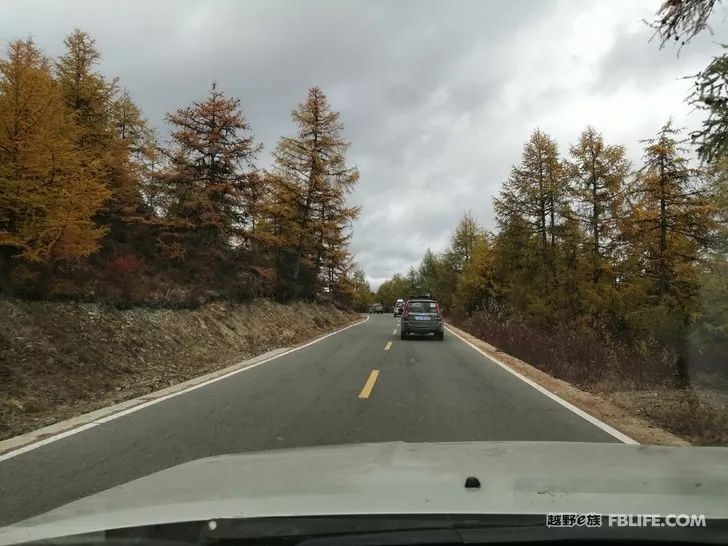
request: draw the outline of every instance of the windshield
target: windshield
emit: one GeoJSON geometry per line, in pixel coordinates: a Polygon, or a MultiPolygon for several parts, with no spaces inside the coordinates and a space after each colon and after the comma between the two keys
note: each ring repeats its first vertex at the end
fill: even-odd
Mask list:
{"type": "Polygon", "coordinates": [[[728,0],[645,0],[634,2],[551,0],[368,0],[125,1],[111,4],[82,0],[4,0],[0,27],[0,543],[50,538],[55,527],[76,534],[225,519],[349,516],[539,516],[542,534],[555,527],[642,529],[648,538],[674,514],[694,530],[701,519],[728,519],[728,49],[728,0]]]}
{"type": "Polygon", "coordinates": [[[413,313],[436,313],[436,303],[432,302],[409,302],[409,311],[413,313]]]}

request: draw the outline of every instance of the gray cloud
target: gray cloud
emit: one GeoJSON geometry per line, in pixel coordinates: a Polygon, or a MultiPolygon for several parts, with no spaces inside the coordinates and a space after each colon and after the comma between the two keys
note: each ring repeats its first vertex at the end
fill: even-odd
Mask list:
{"type": "Polygon", "coordinates": [[[6,0],[0,34],[6,40],[32,34],[49,55],[61,54],[63,36],[77,26],[93,34],[103,57],[101,71],[110,76],[118,76],[163,135],[163,114],[205,96],[213,78],[228,95],[239,97],[257,138],[265,146],[259,165],[268,166],[271,150],[280,136],[291,132],[290,111],[314,84],[322,87],[345,124],[352,162],[360,167],[361,181],[350,202],[363,207],[355,226],[351,250],[374,284],[417,263],[425,249],[442,250],[464,209],[471,209],[486,227],[493,229],[491,198],[507,175],[530,131],[537,126],[555,136],[564,152],[588,122],[597,125],[609,139],[629,145],[631,157],[639,158],[638,140],[649,135],[672,113],[683,124],[698,123],[683,106],[684,90],[677,78],[705,65],[723,35],[700,37],[677,57],[674,50],[660,51],[638,20],[655,12],[659,0],[616,5],[610,0],[590,2],[525,0],[500,2],[425,0],[355,2],[334,0],[168,1],[109,3],[6,0]]]}

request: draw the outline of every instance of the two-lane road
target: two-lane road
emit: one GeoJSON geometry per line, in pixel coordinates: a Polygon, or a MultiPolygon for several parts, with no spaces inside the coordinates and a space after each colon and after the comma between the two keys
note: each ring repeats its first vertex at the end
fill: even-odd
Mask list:
{"type": "Polygon", "coordinates": [[[399,340],[398,320],[389,315],[374,315],[365,322],[263,364],[47,444],[0,461],[0,525],[14,522],[98,491],[192,459],[220,454],[289,447],[401,440],[415,442],[490,440],[537,440],[613,442],[617,439],[500,367],[448,332],[443,342],[428,338],[399,340]]]}

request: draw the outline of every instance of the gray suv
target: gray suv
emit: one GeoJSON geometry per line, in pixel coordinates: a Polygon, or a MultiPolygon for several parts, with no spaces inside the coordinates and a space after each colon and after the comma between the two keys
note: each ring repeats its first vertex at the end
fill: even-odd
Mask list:
{"type": "Polygon", "coordinates": [[[417,297],[407,301],[402,314],[400,330],[402,340],[406,340],[410,334],[426,334],[433,333],[436,339],[440,340],[444,340],[444,331],[443,320],[441,310],[439,305],[434,299],[417,297]]]}

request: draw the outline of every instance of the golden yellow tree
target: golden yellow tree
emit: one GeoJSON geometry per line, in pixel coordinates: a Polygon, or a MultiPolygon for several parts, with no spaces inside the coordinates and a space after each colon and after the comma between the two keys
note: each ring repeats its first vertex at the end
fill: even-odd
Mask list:
{"type": "Polygon", "coordinates": [[[82,162],[86,169],[96,171],[104,180],[111,193],[96,217],[97,223],[111,228],[105,246],[133,242],[138,231],[130,225],[142,221],[143,202],[140,182],[145,174],[143,166],[152,148],[153,136],[140,110],[133,102],[128,92],[120,92],[117,80],[106,78],[96,70],[101,57],[94,39],[86,32],[76,29],[64,39],[66,50],[56,63],[55,71],[67,107],[77,124],[76,145],[82,153],[82,162]]]}
{"type": "Polygon", "coordinates": [[[580,136],[576,145],[571,146],[569,168],[571,191],[576,201],[573,214],[580,221],[590,237],[589,242],[592,266],[592,280],[594,284],[601,280],[613,261],[615,242],[618,237],[618,218],[622,215],[623,195],[622,189],[630,167],[629,161],[625,157],[624,146],[607,144],[602,135],[592,127],[588,127],[580,136]]]}
{"type": "Polygon", "coordinates": [[[628,219],[631,229],[628,234],[634,250],[641,258],[641,270],[652,283],[654,294],[659,301],[669,294],[680,300],[687,298],[697,277],[697,265],[707,257],[707,252],[713,244],[716,231],[716,215],[720,210],[709,198],[707,188],[701,187],[697,171],[690,167],[686,156],[687,150],[681,146],[680,130],[674,127],[670,119],[660,130],[655,138],[644,140],[644,163],[633,185],[631,193],[634,202],[628,219]]]}
{"type": "Polygon", "coordinates": [[[51,269],[57,260],[87,256],[96,249],[105,229],[95,225],[93,218],[109,193],[103,182],[84,166],[76,144],[78,128],[65,107],[62,90],[52,76],[50,63],[29,38],[9,44],[6,58],[0,61],[0,251],[6,271],[11,259],[16,256],[30,262],[44,263],[51,269]]]}
{"type": "Polygon", "coordinates": [[[512,168],[511,176],[504,184],[498,198],[494,199],[494,206],[500,224],[507,223],[508,219],[515,214],[527,221],[531,232],[538,236],[542,266],[544,277],[550,277],[549,284],[553,285],[557,279],[555,259],[556,255],[557,233],[562,220],[560,212],[566,199],[566,181],[564,165],[560,158],[557,142],[548,135],[538,129],[533,131],[523,148],[521,164],[512,168]]]}

